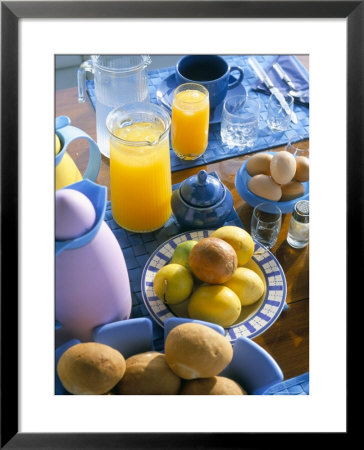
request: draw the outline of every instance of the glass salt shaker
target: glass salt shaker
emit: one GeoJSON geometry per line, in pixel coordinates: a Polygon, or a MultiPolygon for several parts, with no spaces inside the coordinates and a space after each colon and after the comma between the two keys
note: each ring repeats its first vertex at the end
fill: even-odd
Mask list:
{"type": "Polygon", "coordinates": [[[303,248],[308,245],[309,239],[309,201],[305,200],[301,200],[296,203],[293,210],[288,233],[287,237],[287,241],[289,245],[295,248],[303,248]]]}

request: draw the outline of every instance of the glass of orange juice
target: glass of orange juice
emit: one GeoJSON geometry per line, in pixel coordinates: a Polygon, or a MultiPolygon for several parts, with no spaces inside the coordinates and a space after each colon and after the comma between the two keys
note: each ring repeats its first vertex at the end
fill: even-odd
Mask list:
{"type": "Polygon", "coordinates": [[[169,133],[171,121],[169,113],[163,108],[155,104],[144,102],[138,102],[132,104],[120,106],[111,111],[107,117],[106,124],[110,137],[110,175],[111,209],[114,220],[124,229],[135,232],[149,232],[162,227],[171,215],[171,195],[172,191],[169,140],[169,133]]]}
{"type": "Polygon", "coordinates": [[[178,157],[185,160],[194,160],[201,156],[206,150],[208,143],[209,119],[209,94],[207,89],[202,85],[195,83],[186,83],[177,87],[174,92],[172,107],[171,141],[173,150],[178,157]]]}

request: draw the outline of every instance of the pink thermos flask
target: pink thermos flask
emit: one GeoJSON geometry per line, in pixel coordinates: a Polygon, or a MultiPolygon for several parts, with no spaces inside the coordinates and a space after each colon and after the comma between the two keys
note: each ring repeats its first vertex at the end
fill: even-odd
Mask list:
{"type": "Polygon", "coordinates": [[[75,338],[84,342],[91,341],[94,328],[100,325],[130,318],[132,304],[128,273],[123,253],[113,233],[104,220],[107,200],[107,191],[105,186],[101,186],[89,180],[85,179],[55,192],[55,233],[56,237],[55,248],[56,253],[55,264],[55,319],[60,325],[56,330],[56,346],[60,345],[70,339],[75,338]]]}

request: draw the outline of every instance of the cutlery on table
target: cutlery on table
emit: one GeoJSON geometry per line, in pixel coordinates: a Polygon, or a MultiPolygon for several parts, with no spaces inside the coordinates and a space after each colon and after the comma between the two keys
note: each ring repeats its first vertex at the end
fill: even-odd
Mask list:
{"type": "Polygon", "coordinates": [[[290,88],[289,94],[293,96],[294,97],[306,97],[306,93],[303,91],[299,91],[294,84],[291,79],[278,62],[277,62],[273,64],[273,67],[276,72],[282,81],[284,81],[290,88]]]}
{"type": "MultiPolygon", "coordinates": [[[[251,57],[247,59],[249,63],[260,80],[267,88],[271,94],[275,96],[287,114],[291,111],[282,93],[276,88],[266,72],[256,60],[255,58],[251,57]]],[[[296,114],[292,110],[291,119],[293,123],[297,124],[297,118],[296,114]]]]}

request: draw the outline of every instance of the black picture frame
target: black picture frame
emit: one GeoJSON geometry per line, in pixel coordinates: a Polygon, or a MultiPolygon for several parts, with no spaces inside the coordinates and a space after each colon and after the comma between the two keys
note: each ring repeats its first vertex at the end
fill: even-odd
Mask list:
{"type": "MultiPolygon", "coordinates": [[[[150,447],[159,449],[170,448],[258,448],[261,444],[260,437],[250,433],[241,438],[239,433],[184,433],[180,434],[160,433],[61,433],[18,433],[18,323],[18,254],[19,248],[18,229],[18,112],[19,49],[18,30],[19,20],[23,18],[49,19],[54,18],[258,18],[345,18],[347,22],[347,171],[347,286],[352,286],[356,279],[360,279],[362,264],[354,265],[351,256],[362,253],[363,217],[363,176],[364,122],[363,118],[364,96],[364,48],[363,44],[364,14],[364,1],[261,1],[201,1],[189,2],[187,9],[185,1],[101,1],[89,2],[86,9],[83,1],[7,1],[1,2],[1,448],[16,449],[61,449],[70,448],[85,449],[108,448],[129,449],[150,447]]],[[[280,446],[284,445],[286,439],[280,435],[280,446]]],[[[317,434],[314,443],[318,445],[317,434]]]]}

